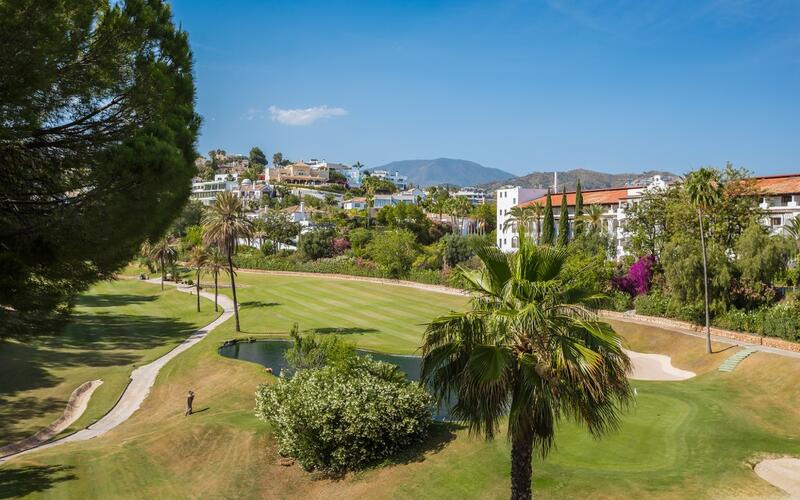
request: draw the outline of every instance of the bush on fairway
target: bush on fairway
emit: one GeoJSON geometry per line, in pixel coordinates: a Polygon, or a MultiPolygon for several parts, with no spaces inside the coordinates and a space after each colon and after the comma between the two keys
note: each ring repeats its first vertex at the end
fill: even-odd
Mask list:
{"type": "Polygon", "coordinates": [[[425,437],[432,420],[432,398],[421,386],[407,381],[395,366],[370,359],[356,356],[344,363],[318,369],[302,370],[291,379],[280,378],[275,384],[259,386],[256,397],[256,415],[272,425],[282,454],[294,457],[304,469],[336,474],[359,468],[392,455],[425,437]]]}

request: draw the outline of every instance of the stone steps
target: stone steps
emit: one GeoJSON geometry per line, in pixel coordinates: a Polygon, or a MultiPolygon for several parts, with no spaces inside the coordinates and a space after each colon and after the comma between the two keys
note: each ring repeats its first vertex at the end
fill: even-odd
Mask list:
{"type": "Polygon", "coordinates": [[[732,372],[738,365],[738,364],[756,351],[751,349],[746,348],[737,352],[725,360],[719,367],[719,372],[732,372]]]}

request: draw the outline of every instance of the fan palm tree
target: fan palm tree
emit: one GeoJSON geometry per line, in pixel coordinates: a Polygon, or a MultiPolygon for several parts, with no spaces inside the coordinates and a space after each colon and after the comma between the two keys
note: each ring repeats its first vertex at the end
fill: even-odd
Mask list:
{"type": "Polygon", "coordinates": [[[176,261],[177,253],[174,247],[168,237],[163,237],[159,242],[150,246],[151,256],[154,260],[158,261],[161,272],[161,289],[164,290],[164,283],[166,276],[166,266],[176,261]]]}
{"type": "Polygon", "coordinates": [[[241,332],[235,284],[235,277],[232,259],[238,245],[238,240],[242,238],[247,239],[253,236],[253,222],[245,217],[241,200],[229,192],[223,192],[218,195],[214,204],[211,209],[207,211],[203,218],[204,238],[205,245],[213,245],[219,248],[224,255],[228,264],[228,272],[230,277],[234,310],[236,331],[241,332]]]}
{"type": "Polygon", "coordinates": [[[711,342],[707,261],[707,247],[705,239],[705,216],[718,200],[721,195],[720,183],[716,171],[710,168],[701,168],[689,174],[686,180],[686,189],[689,200],[697,211],[700,228],[700,234],[703,262],[703,274],[704,296],[706,336],[706,351],[709,355],[712,351],[711,342]]]}
{"type": "Polygon", "coordinates": [[[190,251],[188,264],[192,268],[196,270],[196,284],[197,306],[197,312],[200,312],[200,289],[201,271],[207,267],[208,255],[205,249],[201,246],[197,245],[190,251]]]}
{"type": "Polygon", "coordinates": [[[215,312],[218,311],[218,279],[221,272],[228,273],[227,263],[225,257],[218,247],[214,246],[210,246],[205,249],[208,256],[206,264],[206,269],[212,274],[214,281],[214,307],[215,312]]]}
{"type": "Polygon", "coordinates": [[[457,269],[473,295],[471,311],[454,312],[436,319],[427,326],[422,347],[422,379],[441,402],[456,398],[451,413],[454,418],[467,424],[471,431],[488,439],[494,438],[506,413],[511,449],[511,499],[531,499],[532,453],[545,457],[553,444],[556,425],[564,417],[584,424],[593,435],[598,436],[618,426],[620,409],[630,400],[631,391],[626,375],[630,369],[630,362],[622,347],[622,340],[609,325],[598,320],[590,308],[602,297],[594,291],[587,289],[564,270],[567,249],[536,245],[523,235],[518,252],[508,255],[493,247],[479,247],[476,252],[484,265],[482,270],[457,269]]]}

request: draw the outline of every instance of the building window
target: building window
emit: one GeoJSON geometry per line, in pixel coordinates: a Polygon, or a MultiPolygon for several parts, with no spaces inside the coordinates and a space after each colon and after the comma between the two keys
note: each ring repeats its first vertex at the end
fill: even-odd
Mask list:
{"type": "Polygon", "coordinates": [[[781,226],[781,218],[779,217],[772,217],[771,220],[771,226],[775,227],[776,226],[781,226]]]}
{"type": "Polygon", "coordinates": [[[783,195],[781,198],[781,200],[783,204],[787,204],[792,201],[792,196],[790,195],[783,195]]]}
{"type": "Polygon", "coordinates": [[[512,248],[518,248],[519,246],[519,238],[515,236],[516,237],[512,237],[512,245],[511,243],[512,248]]]}

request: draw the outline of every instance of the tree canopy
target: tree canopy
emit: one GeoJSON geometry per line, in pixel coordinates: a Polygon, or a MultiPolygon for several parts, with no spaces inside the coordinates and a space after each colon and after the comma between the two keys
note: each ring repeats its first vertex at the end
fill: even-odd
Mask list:
{"type": "Polygon", "coordinates": [[[26,324],[68,309],[69,299],[95,282],[109,276],[133,257],[145,239],[158,240],[188,198],[196,153],[194,148],[200,119],[194,111],[195,90],[192,73],[192,58],[186,33],[174,27],[169,7],[159,0],[128,0],[124,2],[59,0],[44,3],[32,0],[12,0],[0,3],[0,48],[4,71],[0,72],[0,159],[5,177],[0,185],[0,322],[4,333],[27,330],[26,324]]]}

